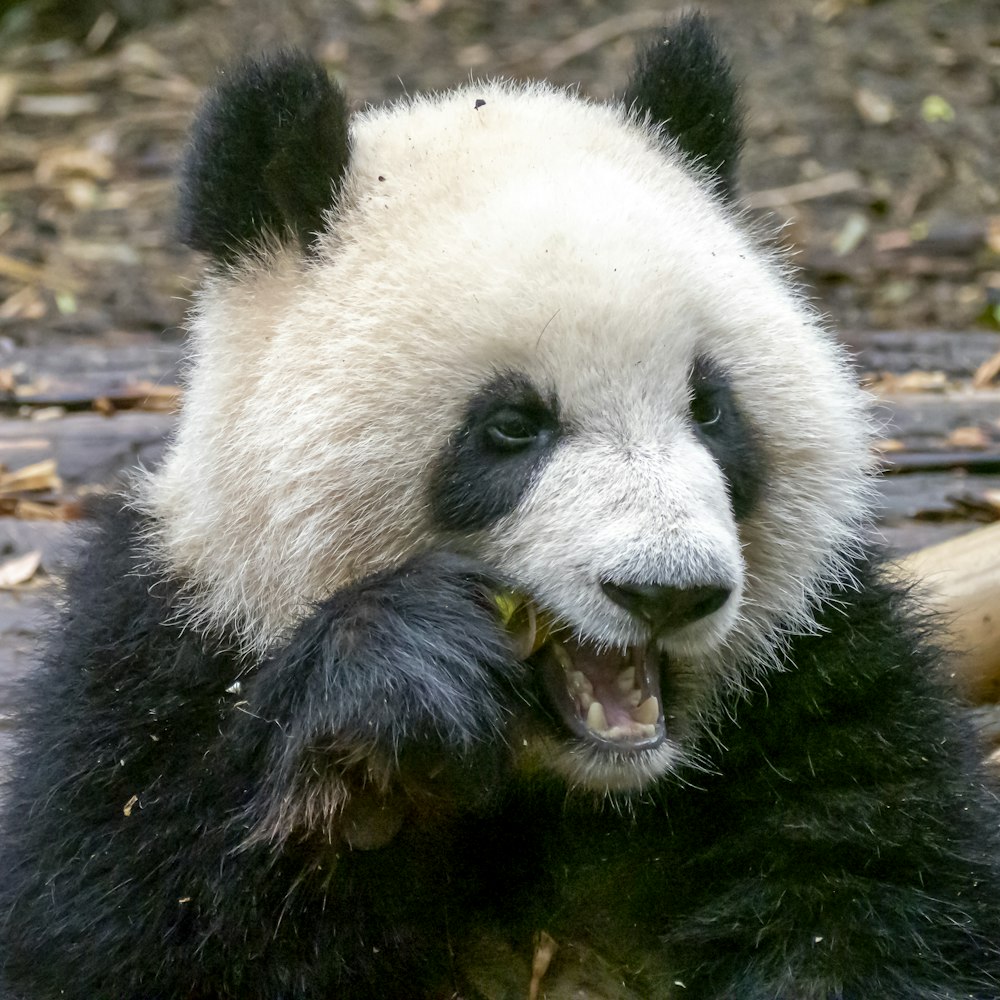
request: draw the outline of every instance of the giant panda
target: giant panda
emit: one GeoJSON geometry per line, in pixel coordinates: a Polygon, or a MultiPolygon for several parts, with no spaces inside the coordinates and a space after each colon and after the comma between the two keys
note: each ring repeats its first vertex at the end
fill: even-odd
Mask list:
{"type": "Polygon", "coordinates": [[[692,14],[669,26],[640,57],[623,99],[602,105],[544,84],[482,82],[349,115],[343,94],[309,58],[288,51],[246,63],[221,78],[195,123],[181,185],[181,230],[209,265],[191,320],[192,357],[181,424],[163,465],[101,504],[21,710],[20,743],[7,793],[0,880],[3,967],[8,997],[24,1000],[432,1000],[528,997],[720,1000],[986,1000],[1000,996],[1000,887],[996,793],[977,765],[977,748],[948,692],[932,626],[888,570],[873,534],[869,410],[844,356],[741,214],[735,185],[741,121],[733,76],[705,20],[692,14]]]}

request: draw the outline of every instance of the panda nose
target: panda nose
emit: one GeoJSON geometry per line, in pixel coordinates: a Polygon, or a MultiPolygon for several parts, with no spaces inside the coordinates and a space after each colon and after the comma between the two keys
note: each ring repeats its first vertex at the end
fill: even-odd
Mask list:
{"type": "Polygon", "coordinates": [[[687,587],[653,584],[621,583],[606,581],[600,584],[606,596],[651,627],[654,633],[673,631],[707,616],[723,606],[731,594],[731,588],[717,585],[703,585],[687,587]]]}

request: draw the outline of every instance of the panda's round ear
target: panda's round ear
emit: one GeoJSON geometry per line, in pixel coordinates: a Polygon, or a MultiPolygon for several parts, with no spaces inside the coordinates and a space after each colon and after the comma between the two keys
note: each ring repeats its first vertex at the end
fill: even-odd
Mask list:
{"type": "Polygon", "coordinates": [[[665,29],[639,56],[624,99],[641,116],[645,111],[672,136],[683,151],[700,162],[716,179],[719,191],[730,200],[735,195],[737,166],[742,143],[741,112],[737,86],[728,60],[721,50],[706,17],[696,12],[684,16],[665,29]]]}
{"type": "Polygon", "coordinates": [[[318,63],[300,52],[281,52],[246,62],[225,73],[205,99],[194,123],[181,175],[179,228],[182,241],[225,264],[233,264],[268,238],[299,241],[305,247],[323,226],[323,213],[332,203],[349,161],[348,109],[343,93],[318,63]]]}

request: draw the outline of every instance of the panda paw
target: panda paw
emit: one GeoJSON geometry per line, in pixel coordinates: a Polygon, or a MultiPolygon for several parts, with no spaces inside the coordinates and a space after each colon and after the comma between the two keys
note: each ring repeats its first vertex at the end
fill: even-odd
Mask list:
{"type": "Polygon", "coordinates": [[[410,799],[445,799],[471,806],[490,798],[511,758],[507,729],[523,670],[500,623],[492,596],[502,585],[489,567],[453,553],[432,552],[416,556],[396,569],[367,578],[327,598],[296,630],[289,642],[261,672],[261,716],[279,721],[283,733],[278,770],[288,774],[354,773],[369,786],[404,789],[410,799]]]}
{"type": "Polygon", "coordinates": [[[501,586],[496,574],[482,564],[451,553],[429,553],[415,557],[393,572],[376,575],[333,597],[325,606],[330,618],[326,661],[337,698],[382,746],[398,751],[439,748],[461,755],[474,751],[479,744],[503,739],[512,685],[524,669],[513,656],[510,641],[499,623],[491,595],[501,586]]]}

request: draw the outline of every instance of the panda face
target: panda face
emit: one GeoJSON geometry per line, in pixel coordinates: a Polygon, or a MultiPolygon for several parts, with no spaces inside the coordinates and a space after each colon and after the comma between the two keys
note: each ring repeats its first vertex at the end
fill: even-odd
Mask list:
{"type": "Polygon", "coordinates": [[[553,637],[530,658],[550,724],[527,726],[521,737],[531,755],[557,766],[571,782],[603,790],[629,789],[654,777],[674,762],[684,721],[710,674],[678,665],[712,656],[737,619],[744,579],[738,523],[751,513],[761,490],[763,458],[726,377],[705,357],[696,357],[688,368],[659,373],[649,384],[614,367],[595,372],[575,408],[560,405],[558,370],[542,392],[525,375],[507,371],[475,393],[431,476],[432,511],[441,527],[463,533],[467,546],[525,588],[553,618],[553,637]],[[648,413],[633,405],[636,397],[652,400],[648,413]],[[687,386],[671,385],[680,376],[687,386]]]}
{"type": "Polygon", "coordinates": [[[366,113],[354,119],[351,154],[338,201],[310,254],[277,245],[209,280],[192,323],[196,357],[176,444],[144,493],[157,528],[155,552],[189,586],[190,612],[201,624],[236,629],[249,653],[261,653],[317,599],[431,546],[461,549],[487,561],[556,620],[568,665],[549,649],[537,662],[547,721],[525,732],[526,751],[576,784],[599,790],[637,788],[693,756],[700,731],[721,703],[779,661],[782,635],[811,627],[811,605],[842,573],[868,505],[868,423],[863,400],[839,352],[718,198],[662,136],[620,107],[596,105],[545,87],[488,84],[366,113]]]}

